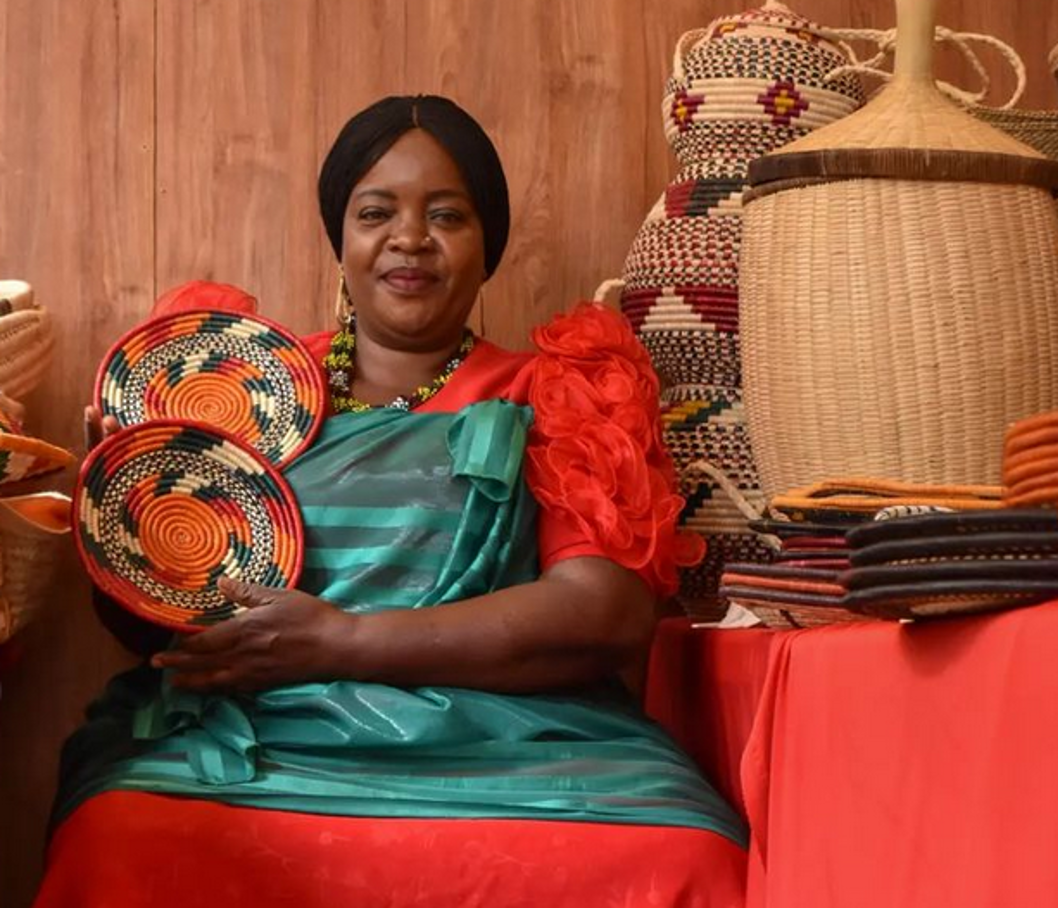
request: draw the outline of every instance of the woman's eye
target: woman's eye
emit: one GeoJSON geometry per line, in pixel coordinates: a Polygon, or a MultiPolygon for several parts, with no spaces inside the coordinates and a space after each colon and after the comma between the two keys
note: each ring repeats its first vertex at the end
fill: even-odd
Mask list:
{"type": "Polygon", "coordinates": [[[430,213],[430,220],[444,224],[456,224],[461,223],[466,219],[462,212],[454,209],[440,209],[430,213]]]}
{"type": "Polygon", "coordinates": [[[358,212],[358,220],[368,222],[375,222],[384,220],[389,216],[389,212],[384,209],[376,207],[365,208],[358,212]]]}

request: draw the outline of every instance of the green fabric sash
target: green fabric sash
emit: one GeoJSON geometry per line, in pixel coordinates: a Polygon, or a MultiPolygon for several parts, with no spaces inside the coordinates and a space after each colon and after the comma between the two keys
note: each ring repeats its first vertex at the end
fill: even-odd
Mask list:
{"type": "MultiPolygon", "coordinates": [[[[130,789],[211,799],[237,805],[349,816],[549,819],[699,827],[744,843],[743,824],[657,726],[643,718],[617,685],[559,695],[507,695],[450,687],[403,688],[355,681],[288,685],[249,697],[205,696],[172,689],[163,674],[144,666],[116,677],[65,746],[57,819],[91,795],[111,789],[130,789]]],[[[536,576],[535,503],[522,478],[522,456],[532,411],[501,400],[470,405],[458,414],[415,414],[389,409],[328,419],[319,439],[287,472],[306,519],[306,553],[301,588],[351,611],[432,607],[531,580],[536,576]]]]}

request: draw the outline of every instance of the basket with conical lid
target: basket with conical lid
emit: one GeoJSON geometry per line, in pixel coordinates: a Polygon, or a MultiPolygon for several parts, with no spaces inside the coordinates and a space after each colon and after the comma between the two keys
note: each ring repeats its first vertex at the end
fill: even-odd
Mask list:
{"type": "Polygon", "coordinates": [[[937,90],[932,72],[934,0],[898,0],[898,33],[894,76],[879,95],[858,111],[752,163],[746,197],[740,281],[743,375],[748,425],[765,495],[837,475],[875,475],[925,482],[986,483],[998,481],[1004,428],[1013,420],[1058,405],[1058,218],[1051,191],[1058,183],[1058,163],[966,113],[937,90]]]}

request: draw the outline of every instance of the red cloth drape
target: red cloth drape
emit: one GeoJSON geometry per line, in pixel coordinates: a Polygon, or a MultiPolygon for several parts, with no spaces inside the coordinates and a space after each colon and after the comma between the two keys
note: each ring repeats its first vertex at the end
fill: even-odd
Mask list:
{"type": "Polygon", "coordinates": [[[718,792],[744,815],[740,774],[741,757],[751,731],[757,706],[764,685],[773,632],[765,629],[707,632],[693,627],[689,619],[674,618],[661,621],[652,651],[645,703],[646,712],[668,730],[687,753],[691,755],[718,792]]]}
{"type": "Polygon", "coordinates": [[[214,908],[218,906],[265,908],[413,908],[610,908],[614,906],[677,908],[743,908],[746,852],[717,834],[693,829],[514,820],[416,820],[331,817],[245,808],[131,792],[110,792],[87,801],[59,828],[49,850],[48,872],[34,908],[214,908]]]}
{"type": "Polygon", "coordinates": [[[749,905],[770,908],[811,905],[815,908],[942,908],[1007,908],[1058,904],[1058,668],[1058,602],[1001,614],[910,625],[874,623],[776,635],[763,697],[741,768],[753,838],[749,905]]]}
{"type": "Polygon", "coordinates": [[[741,787],[752,832],[747,904],[752,908],[1025,908],[1058,903],[1058,602],[1004,613],[905,625],[883,622],[779,632],[692,629],[688,622],[666,622],[653,657],[648,704],[730,795],[730,758],[742,740],[741,787]],[[741,733],[752,722],[748,740],[741,733]]]}

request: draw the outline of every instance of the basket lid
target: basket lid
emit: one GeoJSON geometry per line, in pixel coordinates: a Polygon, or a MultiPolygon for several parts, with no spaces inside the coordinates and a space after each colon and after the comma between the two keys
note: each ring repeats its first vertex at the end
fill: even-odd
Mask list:
{"type": "Polygon", "coordinates": [[[1036,150],[972,116],[938,90],[932,72],[936,0],[897,0],[897,37],[893,79],[861,109],[752,162],[748,180],[753,187],[779,180],[814,178],[886,177],[890,178],[1032,184],[1049,188],[1058,186],[1058,165],[1036,150]]]}
{"type": "Polygon", "coordinates": [[[712,21],[705,30],[705,38],[715,38],[749,28],[760,27],[770,28],[784,34],[791,33],[829,42],[820,26],[808,18],[794,11],[779,0],[766,0],[763,6],[741,12],[721,15],[712,21]]]}

